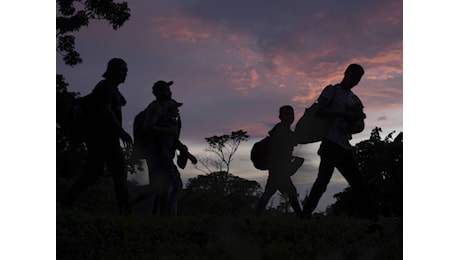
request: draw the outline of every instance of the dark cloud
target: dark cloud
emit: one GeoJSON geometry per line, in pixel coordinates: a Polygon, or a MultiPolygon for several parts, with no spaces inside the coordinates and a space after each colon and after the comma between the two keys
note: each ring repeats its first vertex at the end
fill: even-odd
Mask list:
{"type": "Polygon", "coordinates": [[[230,32],[238,34],[248,35],[258,44],[254,46],[265,58],[265,63],[269,68],[277,66],[271,60],[278,55],[293,55],[299,59],[292,64],[302,71],[315,75],[316,69],[320,70],[321,76],[328,72],[324,69],[329,69],[329,73],[335,73],[337,65],[344,67],[351,59],[368,59],[373,57],[376,52],[391,48],[402,40],[402,1],[323,1],[319,2],[299,1],[282,2],[278,1],[234,1],[221,3],[210,0],[196,1],[185,7],[185,12],[208,23],[218,24],[230,32]],[[305,71],[305,64],[309,64],[310,69],[305,71]],[[331,66],[320,66],[326,64],[331,66]]]}

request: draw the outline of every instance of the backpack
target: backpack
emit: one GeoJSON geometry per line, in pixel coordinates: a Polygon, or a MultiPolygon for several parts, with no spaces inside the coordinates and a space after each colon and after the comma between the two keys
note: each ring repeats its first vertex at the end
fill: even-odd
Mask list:
{"type": "Polygon", "coordinates": [[[268,170],[268,166],[270,158],[270,136],[266,136],[266,137],[259,141],[255,143],[254,144],[251,150],[250,157],[251,160],[255,168],[261,170],[268,170]]]}
{"type": "Polygon", "coordinates": [[[81,97],[76,98],[73,102],[70,109],[69,122],[69,137],[74,141],[78,142],[82,142],[86,140],[90,131],[90,115],[92,108],[92,97],[90,93],[88,95],[81,97]]]}
{"type": "Polygon", "coordinates": [[[134,156],[138,159],[142,159],[145,158],[145,152],[144,150],[146,143],[145,137],[143,133],[143,128],[146,116],[146,109],[137,114],[134,119],[133,128],[133,152],[134,156]]]}

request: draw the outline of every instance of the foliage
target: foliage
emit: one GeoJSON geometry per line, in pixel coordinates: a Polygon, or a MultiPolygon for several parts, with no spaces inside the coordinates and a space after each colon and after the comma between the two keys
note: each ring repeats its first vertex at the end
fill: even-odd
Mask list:
{"type": "Polygon", "coordinates": [[[67,90],[68,84],[65,80],[64,76],[60,74],[56,74],[56,119],[57,127],[61,129],[65,133],[67,134],[69,125],[69,119],[71,107],[76,98],[80,97],[80,93],[76,92],[71,92],[67,90]]]}
{"type": "Polygon", "coordinates": [[[86,149],[84,145],[85,144],[73,142],[69,137],[69,120],[71,105],[76,98],[79,97],[79,93],[73,92],[69,92],[67,89],[68,84],[65,82],[65,78],[61,75],[57,75],[56,82],[56,152],[57,174],[62,176],[69,177],[78,175],[82,169],[84,165],[86,154],[86,149]]]}
{"type": "Polygon", "coordinates": [[[241,142],[245,142],[250,138],[246,131],[240,130],[236,131],[232,131],[230,135],[226,134],[219,136],[206,137],[205,139],[209,147],[205,150],[214,154],[214,158],[210,157],[205,158],[201,157],[197,158],[200,163],[206,169],[204,170],[196,166],[197,169],[205,173],[219,172],[222,171],[230,172],[230,165],[237,150],[241,142]]]}
{"type": "Polygon", "coordinates": [[[82,62],[80,55],[75,49],[75,37],[70,34],[79,31],[83,27],[88,27],[90,20],[106,20],[111,24],[113,29],[116,30],[120,28],[130,17],[130,10],[127,3],[128,2],[116,3],[112,0],[56,0],[58,14],[56,20],[57,51],[63,55],[63,59],[67,65],[74,66],[82,62]]]}
{"type": "Polygon", "coordinates": [[[56,228],[56,258],[61,259],[378,259],[402,259],[403,247],[402,218],[382,219],[382,230],[374,233],[368,231],[369,221],[350,218],[315,218],[308,221],[301,221],[293,215],[274,216],[222,217],[205,215],[181,217],[176,218],[102,215],[89,214],[75,210],[70,211],[58,210],[56,228]]]}
{"type": "MultiPolygon", "coordinates": [[[[57,52],[62,54],[64,60],[67,65],[73,66],[82,62],[80,55],[75,49],[75,37],[71,34],[80,30],[81,27],[89,25],[90,20],[106,20],[111,24],[113,29],[117,30],[128,20],[130,16],[127,2],[116,3],[112,0],[57,0],[56,35],[57,38],[56,47],[57,52]]],[[[74,101],[81,94],[74,92],[69,92],[67,89],[68,85],[62,75],[57,74],[56,81],[56,145],[57,175],[69,177],[78,175],[81,171],[84,165],[86,154],[85,144],[73,142],[69,137],[69,118],[71,106],[74,101]]]]}
{"type": "Polygon", "coordinates": [[[206,175],[202,175],[189,179],[180,201],[180,213],[184,215],[193,215],[206,213],[213,215],[245,215],[250,214],[254,211],[257,201],[261,194],[261,188],[259,182],[244,179],[226,172],[225,171],[211,173],[206,175]]]}
{"type": "MultiPolygon", "coordinates": [[[[357,161],[366,183],[368,183],[372,198],[374,199],[378,206],[381,214],[385,216],[402,216],[403,212],[403,133],[401,132],[393,139],[394,132],[389,133],[382,141],[380,134],[383,129],[376,127],[372,131],[369,139],[356,144],[357,151],[356,155],[357,161]]],[[[338,214],[356,214],[357,207],[354,203],[352,191],[349,186],[343,192],[333,195],[337,200],[328,210],[329,213],[338,214]]]]}

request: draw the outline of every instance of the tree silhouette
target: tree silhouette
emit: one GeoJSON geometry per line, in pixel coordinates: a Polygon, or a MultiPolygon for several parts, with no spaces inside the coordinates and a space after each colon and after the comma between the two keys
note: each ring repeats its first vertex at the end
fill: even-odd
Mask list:
{"type": "MultiPolygon", "coordinates": [[[[57,0],[56,35],[57,40],[56,45],[56,51],[62,55],[66,65],[74,66],[82,62],[80,55],[75,48],[75,38],[72,33],[80,30],[81,27],[89,25],[90,20],[106,20],[111,24],[113,29],[116,30],[122,26],[130,17],[130,10],[126,2],[116,3],[112,0],[57,0]]],[[[85,162],[86,152],[85,146],[81,143],[72,142],[69,136],[69,119],[71,106],[75,100],[80,94],[76,92],[71,92],[67,90],[68,86],[63,75],[57,74],[56,77],[56,138],[57,174],[66,177],[74,176],[80,171],[82,166],[85,162]]]]}
{"type": "Polygon", "coordinates": [[[210,214],[215,215],[244,215],[253,212],[262,191],[259,183],[255,181],[249,180],[235,176],[225,171],[221,171],[195,177],[188,180],[186,187],[183,191],[180,203],[181,214],[190,215],[210,214]]]}
{"type": "Polygon", "coordinates": [[[71,105],[80,94],[75,92],[70,92],[66,89],[68,85],[62,75],[57,75],[56,82],[56,152],[57,174],[64,177],[70,177],[78,175],[84,164],[86,155],[86,151],[85,147],[82,143],[74,142],[69,137],[69,121],[71,105]]]}
{"type": "Polygon", "coordinates": [[[213,156],[203,157],[198,155],[197,159],[204,168],[200,168],[197,164],[196,168],[204,173],[220,172],[224,171],[228,173],[230,172],[230,165],[237,150],[241,142],[247,141],[250,138],[246,131],[239,130],[237,131],[233,131],[230,135],[226,134],[219,136],[206,137],[205,139],[209,146],[205,151],[212,153],[213,156]]]}
{"type": "Polygon", "coordinates": [[[75,48],[75,37],[71,33],[78,31],[84,26],[88,26],[91,19],[92,20],[106,20],[111,24],[113,29],[116,30],[120,28],[130,17],[130,10],[127,3],[128,2],[116,3],[112,0],[88,0],[84,1],[78,0],[56,0],[57,6],[56,30],[57,44],[56,48],[58,53],[62,55],[66,65],[74,66],[82,62],[80,55],[75,48]]]}
{"type": "MultiPolygon", "coordinates": [[[[368,184],[371,195],[377,204],[382,215],[387,216],[402,216],[403,212],[403,138],[402,131],[393,139],[394,131],[389,134],[382,140],[380,134],[383,130],[377,127],[372,130],[370,138],[356,144],[357,151],[356,156],[360,169],[367,184],[368,184]]],[[[339,215],[344,214],[353,215],[358,214],[359,207],[355,205],[352,190],[348,186],[344,191],[334,195],[337,201],[328,208],[328,214],[334,214],[339,215]]]]}

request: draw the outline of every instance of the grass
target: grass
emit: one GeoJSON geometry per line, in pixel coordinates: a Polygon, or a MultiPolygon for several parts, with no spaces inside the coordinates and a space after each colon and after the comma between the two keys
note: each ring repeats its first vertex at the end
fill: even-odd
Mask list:
{"type": "Polygon", "coordinates": [[[220,217],[208,215],[189,217],[177,217],[121,216],[89,213],[84,211],[57,209],[57,250],[56,254],[58,259],[402,259],[402,218],[385,218],[380,220],[381,229],[370,233],[368,228],[371,223],[365,220],[350,218],[314,217],[308,220],[300,220],[293,215],[275,216],[271,215],[238,217],[220,217]]]}

